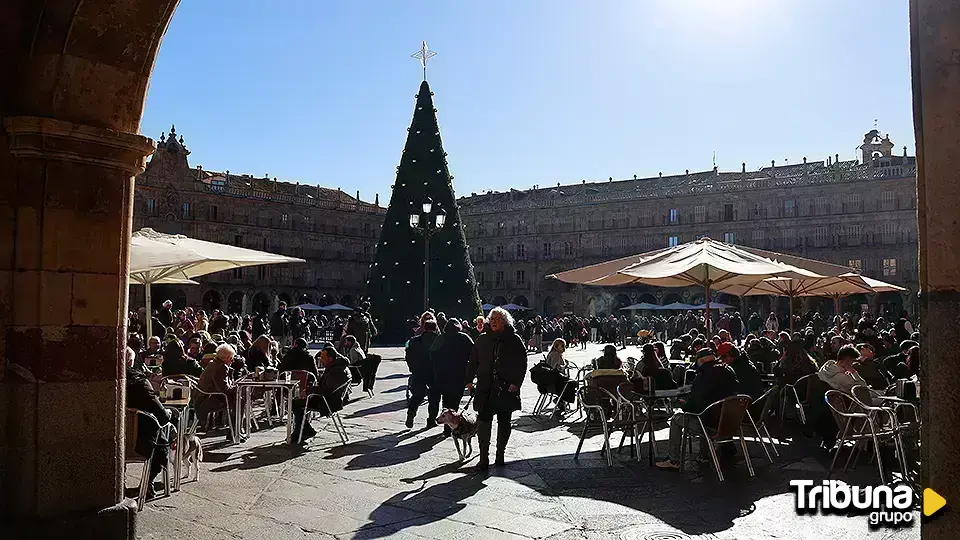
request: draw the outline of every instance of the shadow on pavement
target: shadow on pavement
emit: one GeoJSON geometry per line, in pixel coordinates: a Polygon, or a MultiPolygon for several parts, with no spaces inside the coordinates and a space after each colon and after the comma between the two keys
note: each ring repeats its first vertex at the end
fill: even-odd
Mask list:
{"type": "MultiPolygon", "coordinates": [[[[293,449],[284,442],[269,445],[253,447],[239,455],[240,461],[211,469],[212,472],[220,472],[238,470],[249,470],[285,462],[294,458],[301,454],[303,450],[298,447],[293,449]]],[[[205,453],[203,461],[220,462],[226,461],[222,454],[212,453],[205,453]]],[[[229,453],[226,458],[233,457],[229,453]]]]}
{"type": "Polygon", "coordinates": [[[348,418],[358,418],[371,415],[395,412],[407,409],[407,403],[406,399],[403,399],[356,411],[344,416],[348,418]]]}

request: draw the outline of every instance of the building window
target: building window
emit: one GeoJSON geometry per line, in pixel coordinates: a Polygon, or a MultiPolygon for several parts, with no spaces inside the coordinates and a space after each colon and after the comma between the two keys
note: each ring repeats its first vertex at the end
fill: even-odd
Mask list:
{"type": "Polygon", "coordinates": [[[191,204],[188,202],[184,202],[182,208],[183,213],[182,216],[185,219],[189,219],[191,216],[191,204]]]}
{"type": "Polygon", "coordinates": [[[269,278],[269,266],[262,265],[257,267],[258,269],[258,280],[265,280],[269,278]]]}
{"type": "Polygon", "coordinates": [[[503,259],[504,257],[504,246],[500,245],[499,244],[496,248],[496,255],[498,259],[503,259]]]}
{"type": "Polygon", "coordinates": [[[825,196],[817,196],[814,202],[815,214],[820,215],[824,215],[829,213],[829,199],[825,196]]]}
{"type": "Polygon", "coordinates": [[[496,271],[495,276],[495,286],[499,287],[503,285],[504,279],[504,271],[496,271]]]}
{"type": "Polygon", "coordinates": [[[477,254],[478,260],[483,260],[484,256],[484,252],[485,250],[483,246],[478,246],[477,249],[477,254]]]}
{"type": "Polygon", "coordinates": [[[697,205],[694,212],[695,222],[698,223],[704,223],[706,220],[706,209],[705,205],[697,205]]]}
{"type": "Polygon", "coordinates": [[[668,247],[673,247],[678,245],[679,243],[679,237],[677,236],[669,236],[668,239],[668,247]]]}
{"type": "Polygon", "coordinates": [[[787,248],[792,248],[796,246],[797,236],[795,229],[784,229],[782,234],[783,240],[783,246],[787,248]]]}
{"type": "Polygon", "coordinates": [[[679,221],[679,210],[675,208],[669,210],[669,223],[674,224],[678,223],[679,221]]]}
{"type": "Polygon", "coordinates": [[[883,276],[888,277],[897,275],[897,260],[894,258],[885,259],[883,261],[883,266],[882,270],[883,276]]]}
{"type": "Polygon", "coordinates": [[[288,223],[288,214],[282,212],[281,217],[281,226],[282,226],[286,227],[288,223]]]}
{"type": "Polygon", "coordinates": [[[727,232],[723,233],[723,242],[731,244],[735,243],[734,234],[733,232],[727,232]]]}
{"type": "Polygon", "coordinates": [[[846,240],[848,245],[859,245],[861,241],[862,233],[862,224],[853,224],[847,226],[844,231],[846,236],[846,240]]]}
{"type": "Polygon", "coordinates": [[[516,273],[516,279],[517,285],[524,285],[526,284],[525,275],[525,271],[523,270],[516,270],[515,275],[516,273]]]}
{"type": "Polygon", "coordinates": [[[881,193],[881,207],[884,209],[894,209],[896,201],[896,196],[895,192],[891,191],[885,191],[881,193]]]}
{"type": "Polygon", "coordinates": [[[862,211],[862,196],[858,193],[848,194],[844,203],[844,211],[851,212],[858,212],[862,211]]]}
{"type": "Polygon", "coordinates": [[[848,267],[855,272],[859,273],[862,272],[862,259],[850,259],[847,263],[848,267]]]}
{"type": "Polygon", "coordinates": [[[826,226],[822,226],[815,229],[815,245],[819,247],[827,246],[828,241],[828,230],[826,226]]]}
{"type": "Polygon", "coordinates": [[[783,212],[784,217],[791,217],[795,216],[795,201],[792,199],[788,199],[784,201],[783,206],[784,211],[783,212]]]}
{"type": "Polygon", "coordinates": [[[565,242],[564,247],[564,255],[565,257],[569,257],[573,256],[573,247],[572,243],[568,242],[565,242]]]}
{"type": "Polygon", "coordinates": [[[146,201],[147,205],[147,214],[151,216],[153,216],[157,215],[156,205],[156,201],[153,199],[149,199],[146,201]]]}
{"type": "Polygon", "coordinates": [[[734,221],[734,204],[725,204],[723,210],[723,221],[734,221]]]}
{"type": "Polygon", "coordinates": [[[517,244],[516,248],[516,252],[517,258],[521,259],[525,258],[525,244],[519,243],[521,244],[517,244]]]}
{"type": "Polygon", "coordinates": [[[242,267],[240,268],[234,268],[232,271],[232,277],[236,279],[242,279],[243,277],[243,269],[242,267]]]}
{"type": "Polygon", "coordinates": [[[764,231],[761,229],[757,229],[752,232],[752,241],[755,247],[760,247],[764,240],[764,231]]]}
{"type": "Polygon", "coordinates": [[[897,228],[895,223],[891,222],[886,222],[881,225],[882,243],[889,244],[895,242],[896,238],[896,234],[897,228]]]}
{"type": "Polygon", "coordinates": [[[477,271],[477,280],[480,286],[486,286],[485,281],[485,274],[483,271],[479,271],[478,273],[477,271]]]}
{"type": "Polygon", "coordinates": [[[543,244],[543,258],[551,258],[552,256],[552,244],[548,242],[543,244]]]}
{"type": "Polygon", "coordinates": [[[215,205],[210,205],[208,208],[208,220],[211,221],[217,221],[218,219],[218,207],[215,205]]]}
{"type": "Polygon", "coordinates": [[[477,226],[477,236],[484,236],[485,234],[485,225],[482,223],[478,223],[477,226]]]}

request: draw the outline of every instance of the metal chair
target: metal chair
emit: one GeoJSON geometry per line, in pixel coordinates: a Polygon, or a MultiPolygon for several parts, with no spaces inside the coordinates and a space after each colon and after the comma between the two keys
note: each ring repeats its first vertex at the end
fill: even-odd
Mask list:
{"type": "MultiPolygon", "coordinates": [[[[352,382],[348,380],[333,391],[333,397],[339,400],[340,406],[335,410],[330,406],[330,402],[325,395],[318,393],[307,393],[305,399],[305,410],[301,420],[298,433],[302,434],[307,421],[308,416],[312,416],[320,413],[309,408],[311,400],[318,398],[323,402],[326,408],[326,414],[320,415],[329,418],[342,442],[345,444],[349,441],[346,431],[339,413],[346,401],[352,382]]],[[[326,429],[325,425],[320,431],[326,429]]]]}
{"type": "Polygon", "coordinates": [[[750,418],[757,436],[763,447],[769,461],[773,464],[773,460],[766,446],[768,442],[777,457],[779,457],[779,453],[770,434],[766,423],[772,410],[774,402],[774,398],[778,395],[778,388],[776,384],[769,388],[756,400],[750,405],[750,418]],[[764,434],[768,440],[764,440],[764,434]],[[762,426],[763,432],[759,431],[762,426]]]}
{"type": "MultiPolygon", "coordinates": [[[[826,477],[831,476],[841,450],[846,443],[851,443],[850,452],[844,466],[844,472],[848,469],[861,444],[873,444],[881,484],[885,483],[885,475],[880,450],[880,441],[893,440],[899,452],[895,415],[891,409],[868,406],[859,401],[854,397],[836,390],[830,390],[825,393],[824,399],[840,429],[840,435],[836,444],[836,450],[826,477]]],[[[901,470],[906,471],[904,460],[900,460],[901,470]]]]}
{"type": "MultiPolygon", "coordinates": [[[[142,456],[136,452],[139,429],[139,421],[141,417],[150,419],[157,427],[156,438],[166,429],[166,434],[169,439],[169,425],[161,427],[156,417],[149,413],[128,407],[125,412],[125,463],[142,463],[143,465],[137,500],[138,510],[142,510],[146,501],[146,497],[151,480],[150,474],[153,458],[152,450],[148,456],[142,456]]],[[[169,497],[170,493],[170,484],[169,465],[165,464],[163,468],[163,476],[164,496],[169,497]]]]}
{"type": "Polygon", "coordinates": [[[903,438],[904,434],[915,434],[919,436],[920,422],[919,412],[915,405],[897,398],[878,395],[875,399],[868,386],[858,385],[851,389],[852,397],[863,410],[872,412],[877,416],[879,410],[884,418],[878,418],[877,421],[889,420],[889,426],[894,432],[894,448],[901,467],[901,472],[905,479],[910,471],[906,459],[906,448],[903,438]],[[881,406],[873,406],[874,399],[880,400],[881,406]],[[903,415],[901,409],[909,413],[903,415]]]}
{"type": "MultiPolygon", "coordinates": [[[[207,399],[213,399],[218,398],[223,399],[225,406],[225,414],[232,439],[235,443],[239,441],[239,426],[234,426],[233,416],[231,413],[231,402],[230,398],[226,393],[218,392],[206,392],[199,388],[199,384],[192,386],[192,391],[199,395],[207,396],[207,399]]],[[[191,433],[196,429],[195,425],[190,431],[191,433]]],[[[192,406],[195,412],[197,407],[192,406]]],[[[199,423],[199,418],[194,419],[199,423]]]]}
{"type": "Polygon", "coordinates": [[[792,384],[785,384],[781,392],[780,399],[780,425],[783,426],[784,419],[788,402],[792,396],[795,405],[798,409],[799,418],[802,424],[806,425],[806,416],[804,408],[811,406],[817,397],[816,394],[817,385],[820,381],[817,373],[812,373],[799,378],[792,384]],[[801,401],[797,388],[802,388],[805,395],[805,399],[801,401]]]}
{"type": "MultiPolygon", "coordinates": [[[[635,444],[638,438],[634,407],[630,404],[628,408],[623,405],[617,397],[604,387],[587,385],[578,389],[578,393],[582,407],[586,414],[583,428],[574,458],[578,459],[589,428],[593,422],[589,413],[593,412],[598,420],[604,436],[604,441],[601,452],[605,452],[608,467],[612,465],[612,458],[610,448],[610,431],[617,428],[624,429],[629,428],[633,430],[633,437],[635,444]],[[630,417],[625,417],[628,410],[630,417]],[[612,415],[607,414],[612,411],[612,415]]],[[[639,456],[639,447],[637,451],[639,456]]]]}
{"type": "Polygon", "coordinates": [[[750,476],[755,476],[755,474],[742,428],[745,416],[753,423],[749,410],[752,399],[749,395],[734,395],[713,403],[699,413],[682,412],[685,422],[681,444],[681,453],[680,470],[683,472],[687,441],[692,437],[699,437],[706,443],[720,482],[724,480],[715,446],[721,444],[739,442],[745,458],[750,476]],[[703,416],[716,407],[720,407],[720,418],[716,429],[706,426],[703,421],[703,416]],[[700,433],[692,433],[687,424],[694,419],[699,423],[700,433]]]}

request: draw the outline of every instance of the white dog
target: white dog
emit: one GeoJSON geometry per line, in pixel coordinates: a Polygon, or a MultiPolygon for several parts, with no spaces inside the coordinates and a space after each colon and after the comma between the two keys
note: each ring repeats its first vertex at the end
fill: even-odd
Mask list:
{"type": "Polygon", "coordinates": [[[465,410],[461,411],[457,411],[450,409],[446,409],[437,417],[436,422],[439,425],[448,426],[451,431],[453,440],[461,461],[468,459],[473,453],[472,439],[476,436],[478,428],[476,417],[465,410]]]}
{"type": "Polygon", "coordinates": [[[200,469],[200,463],[203,459],[203,449],[199,438],[195,434],[183,436],[182,440],[183,460],[185,461],[187,470],[187,478],[190,479],[191,466],[193,469],[193,481],[199,481],[200,469]]]}

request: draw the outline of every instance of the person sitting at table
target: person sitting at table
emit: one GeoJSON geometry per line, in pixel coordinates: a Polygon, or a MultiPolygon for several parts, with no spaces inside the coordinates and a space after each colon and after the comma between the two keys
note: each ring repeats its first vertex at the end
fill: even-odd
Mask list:
{"type": "Polygon", "coordinates": [[[271,341],[269,337],[265,335],[261,335],[252,344],[248,351],[248,356],[246,362],[246,366],[249,371],[254,372],[259,368],[265,369],[272,366],[270,353],[271,341]]]}
{"type": "Polygon", "coordinates": [[[293,347],[281,361],[278,367],[278,372],[301,370],[310,372],[318,379],[319,375],[315,359],[308,351],[308,344],[304,338],[299,338],[294,341],[293,347]]]}
{"type": "Polygon", "coordinates": [[[784,354],[775,367],[774,372],[777,376],[777,384],[782,387],[787,384],[795,384],[797,380],[806,375],[817,372],[817,366],[814,360],[803,348],[803,340],[797,339],[787,344],[784,354]]]}
{"type": "Polygon", "coordinates": [[[734,371],[740,384],[740,391],[756,399],[762,395],[764,391],[764,386],[760,372],[750,360],[748,356],[740,351],[732,342],[724,342],[718,348],[718,354],[720,361],[730,366],[734,371]]]}
{"type": "MultiPolygon", "coordinates": [[[[304,395],[318,394],[323,396],[326,400],[316,397],[310,400],[311,411],[315,411],[325,416],[342,409],[345,399],[337,390],[350,380],[347,358],[339,354],[332,344],[327,344],[319,354],[319,362],[325,368],[316,386],[308,387],[304,395]],[[325,406],[328,402],[331,410],[325,406]]],[[[305,413],[306,398],[297,398],[293,400],[294,423],[292,437],[295,444],[302,444],[317,434],[308,421],[304,426],[302,434],[299,429],[305,413]]]]}
{"type": "Polygon", "coordinates": [[[206,367],[216,356],[216,350],[218,345],[213,342],[209,342],[204,345],[202,351],[202,355],[199,362],[202,367],[206,367]]]}
{"type": "Polygon", "coordinates": [[[198,392],[194,394],[194,407],[198,418],[203,420],[211,413],[226,410],[229,415],[234,407],[236,396],[236,388],[231,376],[231,365],[236,355],[235,349],[230,344],[223,344],[216,348],[216,356],[204,369],[199,379],[198,388],[202,393],[198,392]],[[215,393],[227,395],[226,403],[222,396],[216,395],[205,395],[215,393]]]}
{"type": "Polygon", "coordinates": [[[669,369],[663,367],[663,365],[658,355],[655,345],[651,343],[643,344],[641,359],[637,364],[631,378],[653,378],[654,388],[658,390],[675,389],[677,385],[669,369]]]}
{"type": "Polygon", "coordinates": [[[603,353],[601,357],[594,359],[593,364],[596,369],[621,369],[622,363],[617,354],[617,349],[615,345],[609,344],[604,346],[603,353]]]}
{"type": "Polygon", "coordinates": [[[137,353],[136,366],[140,366],[149,367],[154,366],[160,363],[160,359],[163,355],[162,352],[160,339],[156,336],[150,336],[147,341],[147,347],[137,353]]]}
{"type": "Polygon", "coordinates": [[[196,360],[190,357],[185,353],[182,342],[177,339],[168,343],[164,350],[163,356],[162,371],[164,376],[169,376],[181,374],[196,376],[200,376],[203,371],[203,369],[196,360]]]}
{"type": "MultiPolygon", "coordinates": [[[[868,386],[867,382],[859,375],[854,365],[860,356],[854,345],[845,345],[837,352],[837,360],[829,360],[819,369],[818,378],[834,389],[849,395],[854,386],[868,386]]],[[[877,391],[871,390],[871,396],[878,396],[877,391]]]]}
{"type": "Polygon", "coordinates": [[[152,455],[150,479],[147,490],[147,497],[152,499],[156,494],[153,481],[168,462],[169,442],[163,433],[158,433],[159,429],[171,422],[176,422],[176,416],[162,405],[156,391],[150,383],[147,375],[142,371],[132,368],[135,361],[135,355],[131,355],[132,350],[127,348],[126,386],[125,401],[126,407],[151,414],[157,421],[156,423],[138,414],[137,439],[135,447],[136,453],[144,457],[152,455]]]}
{"type": "Polygon", "coordinates": [[[187,348],[186,352],[187,356],[199,361],[203,354],[202,350],[203,344],[202,340],[199,336],[195,336],[190,338],[187,348]]]}
{"type": "MultiPolygon", "coordinates": [[[[704,348],[697,353],[697,373],[689,395],[681,405],[682,412],[678,411],[670,418],[670,434],[668,446],[668,459],[654,463],[657,468],[667,470],[679,470],[682,437],[684,428],[700,431],[699,421],[684,416],[683,412],[698,414],[703,412],[707,407],[715,402],[737,394],[740,386],[735,373],[731,367],[719,361],[710,349],[704,348]]],[[[704,425],[714,427],[718,424],[720,409],[715,407],[709,415],[702,418],[704,425]]],[[[722,445],[724,449],[733,449],[732,445],[722,445]]]]}
{"type": "Polygon", "coordinates": [[[883,391],[887,388],[888,384],[886,379],[881,373],[876,362],[874,347],[869,343],[862,343],[857,346],[859,353],[859,357],[853,366],[857,372],[867,383],[872,388],[876,390],[883,391]]]}

